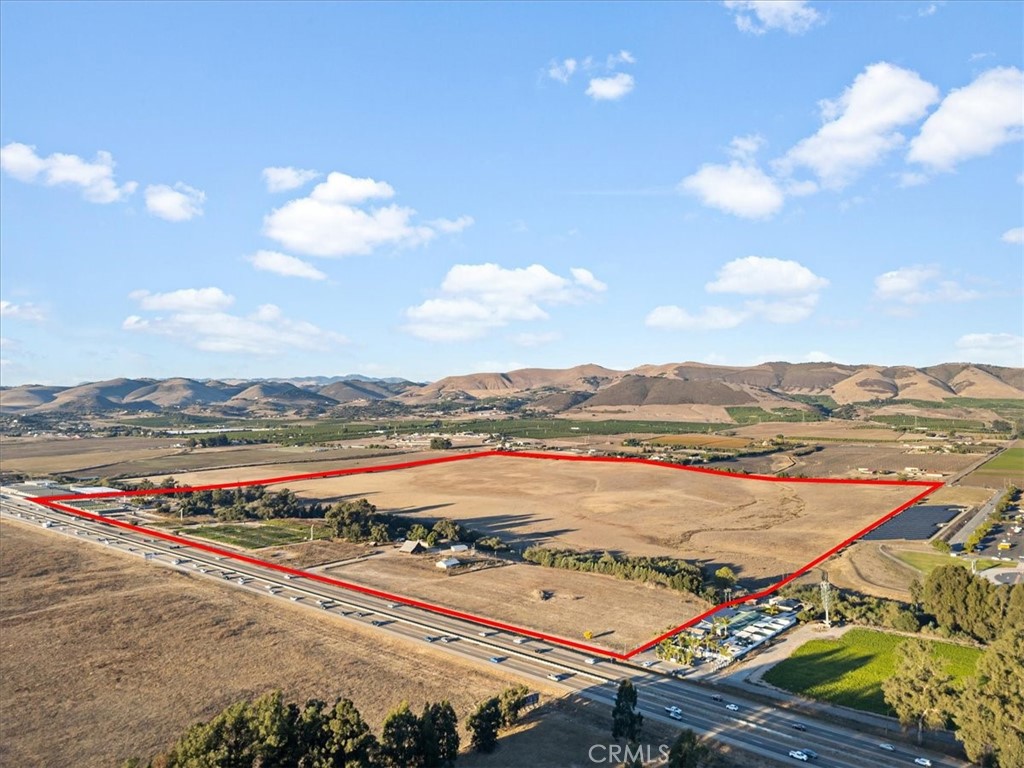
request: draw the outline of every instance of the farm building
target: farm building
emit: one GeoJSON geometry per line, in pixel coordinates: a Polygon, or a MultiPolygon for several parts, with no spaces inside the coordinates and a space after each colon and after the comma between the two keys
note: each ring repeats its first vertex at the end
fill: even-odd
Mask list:
{"type": "Polygon", "coordinates": [[[399,551],[403,553],[415,554],[425,552],[427,549],[426,545],[420,540],[406,540],[401,546],[399,551]]]}
{"type": "Polygon", "coordinates": [[[469,549],[468,545],[464,544],[452,544],[450,547],[450,552],[454,553],[459,552],[465,552],[469,549]]]}
{"type": "Polygon", "coordinates": [[[449,557],[438,561],[436,564],[436,567],[441,569],[448,570],[460,564],[460,562],[457,558],[449,557]]]}

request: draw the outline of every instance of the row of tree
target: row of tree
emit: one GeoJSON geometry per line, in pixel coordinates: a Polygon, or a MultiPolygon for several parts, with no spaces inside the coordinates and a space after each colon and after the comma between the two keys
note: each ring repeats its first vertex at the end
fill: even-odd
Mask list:
{"type": "Polygon", "coordinates": [[[527,548],[523,555],[523,559],[543,566],[610,575],[623,579],[648,583],[660,584],[675,590],[697,594],[703,588],[703,575],[700,568],[686,561],[674,558],[618,555],[607,552],[579,551],[563,549],[551,549],[536,546],[527,548]]]}
{"type": "Polygon", "coordinates": [[[914,586],[912,590],[913,598],[920,610],[924,621],[933,623],[945,634],[951,636],[963,636],[981,643],[993,642],[1008,626],[1024,627],[1024,584],[998,585],[974,575],[961,565],[949,565],[934,569],[921,586],[914,586]]]}
{"type": "MultiPolygon", "coordinates": [[[[420,716],[411,711],[407,703],[403,703],[386,717],[379,737],[374,734],[350,699],[340,698],[332,705],[314,698],[301,706],[285,702],[280,691],[267,694],[256,700],[234,703],[210,720],[190,727],[170,750],[145,763],[137,759],[127,761],[126,768],[211,768],[252,768],[256,766],[279,768],[443,768],[454,765],[459,755],[460,741],[457,716],[450,702],[426,703],[420,716]]],[[[484,753],[494,750],[500,729],[517,723],[529,691],[523,686],[515,686],[481,703],[465,721],[473,749],[484,753]]]]}

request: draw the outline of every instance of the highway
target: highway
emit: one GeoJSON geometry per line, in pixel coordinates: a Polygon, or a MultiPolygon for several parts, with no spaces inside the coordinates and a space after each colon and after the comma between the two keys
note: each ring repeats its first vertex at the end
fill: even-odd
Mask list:
{"type": "Polygon", "coordinates": [[[913,766],[915,758],[926,757],[937,768],[970,765],[962,761],[896,741],[891,751],[878,746],[882,739],[845,726],[783,711],[731,693],[720,697],[712,687],[681,680],[633,664],[593,658],[570,649],[377,598],[210,553],[47,508],[6,495],[0,502],[0,515],[120,553],[144,558],[148,562],[200,575],[227,586],[331,616],[343,626],[355,624],[415,643],[430,643],[437,649],[486,666],[495,666],[550,689],[566,691],[612,706],[619,680],[629,676],[637,687],[639,706],[646,719],[694,731],[735,748],[786,764],[796,764],[802,761],[789,756],[790,750],[810,749],[818,755],[809,762],[823,767],[846,768],[913,766]],[[679,708],[671,718],[667,707],[679,708]]]}

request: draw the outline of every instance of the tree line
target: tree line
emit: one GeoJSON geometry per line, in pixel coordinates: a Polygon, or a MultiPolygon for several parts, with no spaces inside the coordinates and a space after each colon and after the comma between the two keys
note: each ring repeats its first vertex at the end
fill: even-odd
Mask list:
{"type": "Polygon", "coordinates": [[[701,569],[686,561],[674,558],[616,555],[608,552],[578,551],[563,549],[552,549],[533,546],[526,549],[523,555],[524,559],[542,566],[610,575],[627,580],[659,584],[675,590],[696,594],[700,593],[704,583],[701,569]]]}
{"type": "MultiPolygon", "coordinates": [[[[339,697],[332,705],[317,699],[308,700],[302,705],[285,701],[279,690],[253,700],[234,703],[208,721],[195,724],[185,731],[170,750],[146,762],[134,758],[126,762],[124,768],[251,768],[258,766],[278,768],[447,768],[456,764],[460,750],[459,720],[449,701],[428,702],[417,716],[404,701],[385,718],[379,736],[374,734],[351,700],[339,697]]],[[[511,687],[479,704],[465,721],[473,751],[493,752],[501,729],[516,724],[524,707],[528,690],[522,685],[511,687]]]]}

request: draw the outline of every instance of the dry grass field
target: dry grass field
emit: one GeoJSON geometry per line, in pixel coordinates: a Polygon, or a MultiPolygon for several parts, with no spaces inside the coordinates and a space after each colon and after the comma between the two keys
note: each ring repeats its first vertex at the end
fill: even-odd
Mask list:
{"type": "MultiPolygon", "coordinates": [[[[390,472],[291,482],[288,488],[308,498],[365,497],[382,510],[407,513],[411,518],[452,518],[484,534],[501,536],[517,548],[535,543],[547,546],[617,551],[637,555],[682,557],[714,566],[728,564],[748,583],[766,583],[778,579],[912,497],[918,490],[891,486],[859,486],[757,481],[731,475],[710,475],[671,468],[600,462],[551,461],[518,457],[492,457],[390,472]]],[[[256,468],[178,475],[178,480],[192,485],[260,477],[256,468]]]]}
{"type": "Polygon", "coordinates": [[[434,566],[438,555],[409,556],[392,549],[377,556],[325,570],[333,577],[472,613],[581,642],[583,632],[590,629],[595,635],[590,644],[618,652],[631,650],[666,630],[712,607],[695,596],[602,575],[564,571],[523,563],[505,565],[472,572],[446,574],[434,566]]]}
{"type": "Polygon", "coordinates": [[[837,586],[863,593],[896,600],[907,601],[911,600],[910,585],[915,578],[920,578],[920,574],[908,566],[887,553],[886,545],[875,541],[858,541],[837,557],[828,562],[827,567],[830,581],[837,586]]]}
{"type": "MultiPolygon", "coordinates": [[[[155,567],[58,535],[7,521],[0,523],[4,554],[0,565],[0,699],[3,703],[0,738],[0,764],[7,766],[115,766],[132,756],[149,756],[168,747],[182,730],[239,699],[281,688],[289,699],[350,697],[376,730],[390,709],[405,699],[418,711],[427,700],[450,699],[462,719],[479,701],[518,681],[489,666],[478,666],[424,645],[406,643],[287,605],[269,606],[265,599],[184,574],[155,567]]],[[[600,733],[580,734],[580,754],[600,733]]]]}
{"type": "Polygon", "coordinates": [[[680,447],[705,448],[738,449],[744,448],[752,443],[750,439],[713,434],[691,434],[689,435],[669,435],[656,437],[646,441],[653,445],[660,445],[680,447]]]}
{"type": "Polygon", "coordinates": [[[822,450],[805,456],[794,457],[797,464],[790,473],[799,472],[811,477],[868,477],[856,470],[863,467],[878,472],[901,473],[908,467],[915,467],[924,472],[952,474],[969,466],[980,458],[977,454],[951,454],[932,452],[915,452],[901,445],[869,444],[826,444],[822,450]]]}
{"type": "Polygon", "coordinates": [[[803,439],[810,441],[819,440],[890,442],[898,442],[902,435],[893,430],[854,421],[834,420],[830,421],[801,423],[795,422],[765,423],[739,427],[734,430],[737,435],[759,439],[769,438],[781,434],[788,438],[803,439]]]}
{"type": "Polygon", "coordinates": [[[0,467],[5,471],[22,472],[27,474],[72,473],[88,470],[90,474],[105,474],[98,470],[116,463],[164,459],[181,454],[183,449],[173,446],[181,440],[173,438],[144,438],[134,437],[112,438],[84,438],[78,439],[5,437],[0,467]]]}

